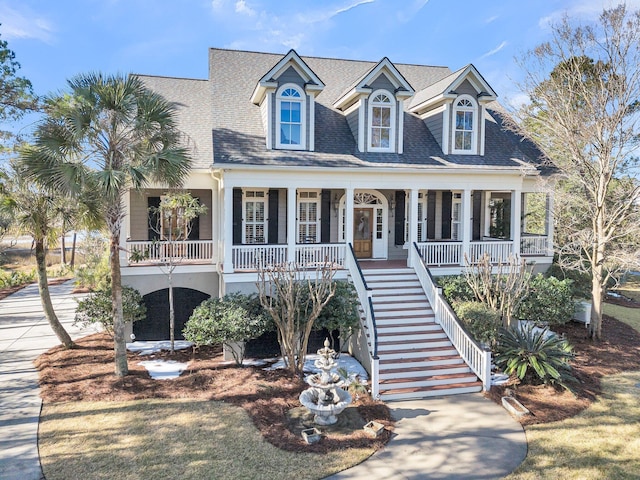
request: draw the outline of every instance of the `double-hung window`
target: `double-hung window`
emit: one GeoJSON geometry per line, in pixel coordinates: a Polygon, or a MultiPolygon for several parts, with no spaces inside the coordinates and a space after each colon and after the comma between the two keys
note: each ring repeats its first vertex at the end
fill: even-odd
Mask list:
{"type": "Polygon", "coordinates": [[[474,154],[476,150],[477,124],[477,108],[474,100],[469,95],[463,95],[456,101],[454,111],[454,144],[453,153],[474,154]]]}
{"type": "Polygon", "coordinates": [[[369,151],[373,151],[390,152],[394,150],[395,132],[395,101],[389,94],[383,91],[377,91],[372,94],[369,104],[369,151]]]}
{"type": "Polygon", "coordinates": [[[277,144],[278,148],[289,149],[305,149],[305,96],[301,90],[296,86],[287,84],[283,86],[278,92],[277,97],[277,110],[276,114],[277,122],[277,144]]]}

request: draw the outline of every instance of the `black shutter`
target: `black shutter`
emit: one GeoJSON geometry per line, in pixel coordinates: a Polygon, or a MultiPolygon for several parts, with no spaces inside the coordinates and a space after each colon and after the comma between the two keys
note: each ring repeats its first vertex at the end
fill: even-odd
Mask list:
{"type": "Polygon", "coordinates": [[[436,191],[428,191],[427,198],[427,238],[432,240],[436,238],[435,224],[436,202],[436,191]]]}
{"type": "Polygon", "coordinates": [[[473,200],[472,198],[473,206],[473,219],[472,240],[481,240],[481,229],[482,207],[482,192],[477,190],[473,192],[473,200]]]}
{"type": "Polygon", "coordinates": [[[279,191],[276,189],[269,189],[268,200],[268,244],[278,244],[278,223],[279,217],[278,213],[279,209],[279,191]]]}
{"type": "Polygon", "coordinates": [[[405,216],[405,198],[406,194],[404,190],[397,190],[395,193],[395,203],[396,201],[395,210],[395,245],[404,245],[405,216]]]}
{"type": "MultiPolygon", "coordinates": [[[[190,221],[189,229],[188,240],[199,240],[200,238],[199,232],[200,222],[200,216],[197,216],[190,221]]],[[[192,197],[197,200],[200,205],[200,197],[192,197]]]]}
{"type": "Polygon", "coordinates": [[[320,224],[321,231],[320,234],[320,239],[321,243],[330,243],[330,231],[331,199],[331,190],[323,189],[321,193],[321,201],[320,224]]]}
{"type": "Polygon", "coordinates": [[[451,239],[452,215],[452,191],[442,191],[442,239],[451,239]]]}
{"type": "Polygon", "coordinates": [[[242,190],[239,188],[233,188],[233,203],[232,207],[233,223],[233,244],[242,244],[242,219],[243,215],[242,206],[242,190]]]}
{"type": "Polygon", "coordinates": [[[160,205],[160,197],[148,197],[147,201],[148,211],[148,240],[152,241],[159,240],[160,236],[160,221],[159,212],[149,210],[152,208],[157,209],[160,205]]]}

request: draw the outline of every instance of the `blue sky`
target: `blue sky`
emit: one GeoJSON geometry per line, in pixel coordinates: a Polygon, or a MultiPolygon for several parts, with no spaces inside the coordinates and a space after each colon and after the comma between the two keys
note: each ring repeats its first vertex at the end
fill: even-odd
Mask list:
{"type": "MultiPolygon", "coordinates": [[[[284,53],[293,47],[300,55],[344,58],[377,61],[386,55],[392,62],[448,66],[454,70],[472,62],[498,93],[502,101],[517,100],[517,90],[513,84],[520,74],[514,58],[548,38],[550,22],[558,21],[565,12],[573,18],[584,20],[596,19],[604,7],[611,7],[615,2],[603,0],[245,0],[0,0],[0,33],[14,51],[22,66],[21,73],[32,81],[36,93],[43,94],[64,88],[66,79],[76,74],[90,71],[117,72],[200,78],[207,77],[207,48],[213,47],[284,53]]],[[[640,7],[640,0],[626,0],[634,8],[640,7]]]]}

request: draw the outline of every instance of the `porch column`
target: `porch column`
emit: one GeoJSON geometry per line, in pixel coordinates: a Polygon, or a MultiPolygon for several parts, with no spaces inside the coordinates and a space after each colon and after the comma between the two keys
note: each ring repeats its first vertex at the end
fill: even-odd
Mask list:
{"type": "Polygon", "coordinates": [[[545,233],[547,237],[547,256],[553,256],[554,248],[554,208],[555,210],[554,201],[554,192],[550,192],[546,194],[546,216],[545,233]]]}
{"type": "Polygon", "coordinates": [[[416,189],[411,189],[409,199],[409,224],[408,228],[409,238],[408,237],[409,243],[408,248],[410,249],[408,253],[407,262],[407,267],[413,267],[413,252],[414,248],[413,244],[418,241],[418,195],[419,191],[416,189]]]}
{"type": "Polygon", "coordinates": [[[297,216],[296,207],[296,187],[288,187],[287,190],[287,261],[292,264],[296,259],[296,220],[297,216]]]}
{"type": "Polygon", "coordinates": [[[460,259],[461,265],[464,265],[464,255],[471,256],[470,246],[473,227],[471,217],[472,217],[471,194],[471,190],[466,189],[462,191],[462,208],[461,217],[462,233],[462,253],[463,257],[460,259]]]}
{"type": "Polygon", "coordinates": [[[520,245],[521,241],[522,201],[522,190],[513,190],[512,195],[511,228],[511,237],[513,241],[513,256],[520,257],[521,246],[520,245]]]}
{"type": "Polygon", "coordinates": [[[224,273],[234,273],[233,258],[233,188],[230,186],[223,186],[223,206],[222,210],[224,218],[223,219],[223,232],[224,240],[223,247],[224,251],[223,260],[224,258],[223,267],[224,273]]]}
{"type": "Polygon", "coordinates": [[[353,211],[354,207],[354,188],[345,188],[346,201],[345,202],[345,240],[346,244],[353,244],[353,231],[354,215],[353,211]]]}

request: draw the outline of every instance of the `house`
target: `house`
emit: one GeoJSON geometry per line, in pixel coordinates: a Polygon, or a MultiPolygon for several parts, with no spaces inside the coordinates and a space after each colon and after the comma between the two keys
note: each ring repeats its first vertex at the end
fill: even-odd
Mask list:
{"type": "MultiPolygon", "coordinates": [[[[495,92],[472,64],[452,72],[448,67],[396,64],[386,57],[377,62],[299,56],[293,49],[284,55],[210,48],[207,80],[140,76],[146,85],[179,105],[179,122],[194,149],[194,167],[185,187],[209,209],[197,220],[181,251],[185,259],[174,272],[178,324],[185,321],[192,309],[205,298],[238,291],[255,291],[257,264],[290,261],[310,266],[327,259],[339,268],[335,277],[353,280],[362,302],[364,329],[351,347],[373,374],[376,392],[391,398],[475,390],[488,385],[486,356],[479,345],[451,344],[456,322],[449,319],[429,276],[459,273],[466,262],[487,253],[495,263],[515,254],[536,262],[536,269],[545,269],[552,261],[551,195],[540,189],[541,179],[551,174],[538,148],[508,129],[495,92]]],[[[166,279],[155,264],[163,249],[148,249],[155,235],[149,227],[148,207],[156,205],[165,190],[151,188],[141,191],[130,191],[124,200],[128,213],[122,233],[122,281],[142,291],[150,310],[149,321],[138,327],[137,338],[165,337],[166,279]],[[134,251],[155,251],[146,263],[133,263],[129,255],[134,251]]]]}

